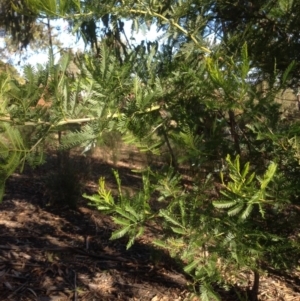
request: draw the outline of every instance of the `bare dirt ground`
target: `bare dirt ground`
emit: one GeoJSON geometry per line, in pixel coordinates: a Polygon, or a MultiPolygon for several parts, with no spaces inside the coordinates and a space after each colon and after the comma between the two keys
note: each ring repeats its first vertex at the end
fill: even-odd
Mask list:
{"type": "MultiPolygon", "coordinates": [[[[111,233],[115,228],[109,217],[103,216],[83,198],[79,199],[77,209],[73,210],[59,203],[49,206],[48,201],[51,197],[45,186],[45,179],[51,170],[55,169],[54,163],[50,160],[47,164],[32,170],[28,168],[21,174],[16,173],[8,180],[5,198],[0,206],[0,300],[19,300],[56,301],[71,300],[75,301],[104,300],[144,300],[159,301],[192,300],[188,291],[188,279],[180,270],[177,264],[166,253],[152,249],[148,242],[153,237],[150,231],[127,252],[125,239],[114,241],[109,240],[111,233]]],[[[140,179],[130,170],[141,165],[134,153],[122,157],[116,166],[102,153],[92,158],[92,168],[89,178],[84,179],[85,184],[84,191],[91,194],[97,190],[97,181],[100,176],[105,176],[113,187],[111,168],[118,168],[124,186],[135,191],[140,185],[140,179]]],[[[275,300],[300,301],[300,282],[296,272],[295,275],[278,275],[274,274],[263,277],[260,292],[260,300],[277,301],[275,300]]],[[[223,296],[222,300],[230,301],[239,300],[230,292],[220,292],[223,296]]]]}

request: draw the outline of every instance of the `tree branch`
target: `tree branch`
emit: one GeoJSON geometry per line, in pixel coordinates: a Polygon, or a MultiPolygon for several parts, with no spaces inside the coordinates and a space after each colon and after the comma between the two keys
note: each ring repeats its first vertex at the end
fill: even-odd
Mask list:
{"type": "MultiPolygon", "coordinates": [[[[27,121],[23,122],[23,121],[17,119],[13,119],[9,116],[2,116],[4,117],[0,117],[0,121],[9,123],[17,125],[34,126],[39,125],[43,125],[52,126],[52,128],[59,126],[70,124],[78,124],[90,122],[102,118],[100,117],[89,117],[74,119],[65,119],[55,123],[50,123],[52,122],[37,120],[39,121],[27,121]]],[[[156,105],[149,108],[144,111],[137,112],[134,114],[142,114],[158,110],[160,109],[160,106],[156,105]]],[[[110,113],[103,117],[107,118],[117,118],[126,115],[123,113],[110,113]]]]}
{"type": "Polygon", "coordinates": [[[160,19],[170,24],[170,25],[175,27],[187,36],[191,38],[198,47],[202,50],[207,53],[211,53],[211,51],[207,48],[200,45],[198,40],[195,38],[193,34],[191,34],[181,26],[173,20],[171,19],[169,19],[162,15],[158,13],[150,11],[139,10],[135,9],[130,9],[129,11],[130,13],[139,14],[148,15],[159,18],[160,19]]]}

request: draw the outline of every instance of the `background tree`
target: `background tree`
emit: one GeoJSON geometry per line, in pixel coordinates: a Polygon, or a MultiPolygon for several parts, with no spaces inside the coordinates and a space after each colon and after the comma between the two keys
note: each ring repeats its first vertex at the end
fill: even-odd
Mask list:
{"type": "Polygon", "coordinates": [[[26,1],[1,1],[0,8],[0,15],[1,17],[0,26],[3,27],[6,33],[11,35],[11,38],[14,44],[16,44],[18,48],[22,48],[27,46],[33,38],[33,33],[32,29],[37,17],[37,15],[33,13],[28,6],[26,1]]]}
{"type": "MultiPolygon", "coordinates": [[[[216,1],[211,13],[211,23],[215,33],[224,41],[224,46],[229,53],[234,53],[236,50],[241,48],[244,41],[248,43],[249,54],[252,62],[255,67],[266,76],[272,76],[275,68],[282,73],[289,65],[292,60],[299,62],[299,33],[296,18],[297,13],[300,7],[298,1],[228,1],[225,3],[222,1],[216,1]]],[[[298,62],[292,72],[293,78],[292,84],[298,84],[299,76],[299,68],[298,62]]]]}

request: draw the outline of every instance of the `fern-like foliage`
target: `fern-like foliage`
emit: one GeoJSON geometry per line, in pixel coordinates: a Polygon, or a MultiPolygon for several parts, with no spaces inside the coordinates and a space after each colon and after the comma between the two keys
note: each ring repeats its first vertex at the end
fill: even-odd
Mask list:
{"type": "Polygon", "coordinates": [[[129,248],[133,245],[134,241],[144,233],[145,223],[155,217],[151,213],[149,202],[153,189],[150,185],[149,178],[146,176],[143,177],[144,186],[143,191],[132,196],[130,196],[121,189],[121,181],[118,172],[114,170],[114,174],[118,188],[118,199],[114,198],[109,190],[105,186],[105,178],[99,178],[99,185],[98,194],[91,196],[85,194],[82,196],[91,201],[91,205],[96,206],[97,209],[106,213],[107,214],[114,213],[113,219],[116,224],[121,227],[112,233],[111,239],[118,239],[125,236],[130,237],[126,247],[129,248]]]}
{"type": "Polygon", "coordinates": [[[8,177],[12,175],[20,164],[22,160],[26,157],[26,150],[24,146],[22,138],[18,129],[5,122],[0,122],[0,202],[2,201],[4,194],[5,188],[5,184],[8,177]]]}
{"type": "Polygon", "coordinates": [[[241,169],[239,156],[237,156],[233,162],[229,156],[227,156],[226,160],[228,167],[231,181],[226,184],[224,182],[224,173],[221,171],[221,178],[225,189],[221,191],[225,199],[221,201],[212,202],[216,208],[224,208],[228,209],[228,215],[231,216],[239,215],[240,219],[247,219],[256,204],[263,218],[265,211],[265,206],[273,201],[271,196],[267,189],[268,185],[274,178],[277,166],[275,163],[271,163],[265,173],[262,177],[256,176],[254,172],[250,172],[250,165],[248,161],[241,169]]]}

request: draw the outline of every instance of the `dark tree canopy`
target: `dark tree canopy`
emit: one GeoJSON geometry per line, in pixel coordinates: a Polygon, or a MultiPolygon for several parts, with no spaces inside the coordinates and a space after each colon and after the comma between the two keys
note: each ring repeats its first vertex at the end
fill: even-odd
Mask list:
{"type": "Polygon", "coordinates": [[[0,4],[0,27],[4,28],[7,34],[11,36],[12,41],[21,48],[25,48],[30,42],[33,38],[33,29],[35,21],[36,21],[37,15],[29,9],[26,5],[27,1],[23,0],[19,1],[3,0],[0,4]]]}
{"type": "Polygon", "coordinates": [[[300,67],[298,62],[300,61],[300,25],[298,18],[300,11],[300,1],[266,1],[257,0],[255,1],[216,1],[212,7],[211,26],[216,26],[216,31],[218,35],[224,43],[225,50],[232,54],[242,47],[243,43],[246,41],[248,45],[248,50],[252,60],[253,65],[268,74],[272,74],[275,68],[282,72],[288,67],[293,59],[297,63],[293,73],[294,79],[298,81],[300,74],[300,67]]]}

